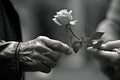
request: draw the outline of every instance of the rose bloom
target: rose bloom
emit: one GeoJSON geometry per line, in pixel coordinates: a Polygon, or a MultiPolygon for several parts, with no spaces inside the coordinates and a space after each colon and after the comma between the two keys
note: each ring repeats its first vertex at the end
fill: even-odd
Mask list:
{"type": "Polygon", "coordinates": [[[71,14],[72,14],[72,10],[71,9],[68,13],[68,11],[64,9],[65,10],[62,10],[58,12],[57,13],[52,20],[57,24],[61,26],[71,25],[75,25],[78,20],[74,20],[73,22],[73,18],[71,14]]]}

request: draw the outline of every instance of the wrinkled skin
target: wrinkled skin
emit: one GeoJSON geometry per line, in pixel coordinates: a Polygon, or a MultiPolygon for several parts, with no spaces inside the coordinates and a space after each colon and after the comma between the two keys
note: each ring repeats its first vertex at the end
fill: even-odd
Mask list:
{"type": "Polygon", "coordinates": [[[68,54],[68,55],[72,53],[72,50],[65,44],[59,41],[50,39],[46,37],[41,36],[33,40],[26,42],[22,43],[20,46],[20,53],[19,51],[20,57],[20,62],[22,63],[22,67],[24,71],[39,71],[47,73],[51,71],[51,68],[55,67],[56,63],[59,58],[61,53],[68,54]]]}
{"type": "MultiPolygon", "coordinates": [[[[23,42],[22,41],[19,45],[19,60],[21,65],[22,71],[40,71],[46,73],[50,72],[52,68],[56,65],[61,53],[69,55],[72,54],[73,51],[68,47],[69,46],[61,42],[56,40],[50,39],[49,38],[44,36],[41,36],[37,38],[29,41],[23,42]]],[[[17,42],[13,42],[15,41],[9,42],[3,42],[5,41],[1,42],[1,50],[5,45],[5,49],[1,51],[0,56],[1,58],[0,59],[5,58],[3,59],[7,58],[11,58],[10,59],[14,57],[16,46],[19,43],[17,42]]]]}

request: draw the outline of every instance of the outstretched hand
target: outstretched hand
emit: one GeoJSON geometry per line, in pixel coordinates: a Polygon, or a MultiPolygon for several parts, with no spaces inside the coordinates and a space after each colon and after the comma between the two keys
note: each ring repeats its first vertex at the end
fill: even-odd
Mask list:
{"type": "Polygon", "coordinates": [[[20,55],[20,59],[22,70],[27,71],[39,71],[47,73],[50,72],[53,67],[55,67],[55,66],[57,62],[57,61],[62,53],[68,55],[72,54],[72,51],[69,46],[59,41],[51,39],[47,37],[43,36],[39,36],[39,37],[33,40],[21,43],[20,47],[20,51],[19,53],[20,55]]]}
{"type": "Polygon", "coordinates": [[[95,48],[91,47],[93,46],[86,48],[89,50],[87,51],[93,52],[91,54],[100,61],[103,62],[104,62],[110,65],[118,65],[118,64],[120,61],[120,40],[115,40],[117,41],[109,41],[101,45],[99,49],[95,48]]]}

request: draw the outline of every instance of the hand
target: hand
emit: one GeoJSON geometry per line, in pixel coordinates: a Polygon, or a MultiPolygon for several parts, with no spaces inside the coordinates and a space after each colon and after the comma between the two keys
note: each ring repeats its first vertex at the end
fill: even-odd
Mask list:
{"type": "Polygon", "coordinates": [[[49,38],[44,36],[41,36],[33,40],[21,43],[20,46],[20,50],[19,55],[20,53],[20,59],[19,57],[21,64],[22,70],[27,71],[39,71],[47,73],[51,71],[51,68],[55,67],[56,63],[59,58],[61,53],[67,54],[68,55],[72,54],[72,50],[65,44],[61,42],[56,40],[50,39],[49,38]]]}
{"type": "Polygon", "coordinates": [[[92,47],[88,47],[88,50],[91,51],[95,58],[96,58],[100,61],[105,63],[109,65],[115,66],[119,66],[118,65],[120,62],[120,40],[115,40],[117,41],[112,41],[106,42],[106,43],[101,45],[100,49],[96,49],[92,47]]]}

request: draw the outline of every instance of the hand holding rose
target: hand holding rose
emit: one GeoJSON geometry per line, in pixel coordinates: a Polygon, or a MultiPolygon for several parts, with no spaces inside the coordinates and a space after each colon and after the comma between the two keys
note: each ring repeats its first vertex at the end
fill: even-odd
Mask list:
{"type": "Polygon", "coordinates": [[[118,65],[120,61],[120,40],[115,40],[117,41],[109,41],[105,43],[100,46],[100,49],[95,48],[91,47],[88,47],[88,50],[92,52],[92,55],[96,56],[94,57],[96,58],[102,62],[107,63],[109,65],[113,65],[111,66],[118,65]]]}

